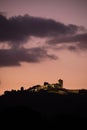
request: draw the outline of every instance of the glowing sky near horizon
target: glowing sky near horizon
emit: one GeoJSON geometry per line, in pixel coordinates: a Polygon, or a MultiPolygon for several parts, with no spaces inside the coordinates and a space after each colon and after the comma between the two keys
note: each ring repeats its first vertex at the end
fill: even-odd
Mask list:
{"type": "MultiPolygon", "coordinates": [[[[0,36],[0,52],[1,50],[0,62],[2,62],[4,58],[3,53],[14,55],[16,52],[20,60],[21,65],[19,66],[15,64],[10,65],[11,61],[7,64],[5,61],[5,64],[0,63],[0,94],[4,92],[3,91],[7,90],[16,89],[20,89],[21,86],[24,86],[25,89],[34,85],[39,84],[43,84],[44,81],[48,81],[50,83],[55,83],[61,77],[64,81],[64,87],[66,88],[75,89],[79,89],[83,88],[87,89],[87,34],[87,18],[86,14],[87,10],[87,0],[14,0],[0,0],[0,14],[4,16],[7,20],[8,19],[13,16],[13,17],[16,16],[21,15],[22,17],[21,19],[25,19],[27,17],[23,17],[26,14],[28,14],[27,19],[29,18],[32,22],[31,16],[35,19],[33,20],[41,21],[50,29],[54,32],[50,33],[49,30],[44,30],[44,29],[41,23],[41,25],[38,31],[37,26],[36,24],[35,26],[37,30],[31,30],[28,33],[28,29],[26,34],[30,35],[29,39],[22,39],[26,42],[22,44],[22,40],[18,39],[20,42],[21,49],[20,50],[19,46],[15,40],[10,38],[12,43],[12,44],[7,45],[8,43],[7,38],[10,36],[6,37],[3,34],[3,37],[0,36]],[[82,27],[81,32],[77,32],[74,34],[70,34],[70,36],[67,30],[67,28],[71,29],[72,28],[68,24],[76,25],[73,29],[75,28],[78,29],[81,25],[82,27]],[[64,24],[65,34],[60,34],[61,30],[60,28],[60,32],[54,27],[56,26],[61,26],[57,23],[55,22],[59,22],[64,24]],[[13,46],[13,45],[17,47],[15,51],[11,48],[10,52],[7,51],[7,48],[9,51],[9,47],[14,47],[13,46]],[[51,23],[53,22],[47,19],[51,19],[54,20],[53,24],[53,27],[51,27],[51,23]],[[21,55],[27,59],[23,59],[22,58],[23,62],[21,62],[21,55]],[[46,35],[42,32],[45,31],[46,35]],[[38,56],[40,61],[38,61],[38,56]],[[50,27],[48,27],[49,25],[50,23],[50,27]],[[55,31],[55,35],[54,37],[54,33],[55,31]],[[64,35],[68,35],[68,37],[66,36],[64,35]]],[[[20,37],[19,32],[17,36],[16,38],[20,37]]],[[[22,31],[21,35],[24,36],[22,31]]],[[[61,24],[62,28],[63,30],[63,24],[62,26],[61,24]]],[[[11,20],[8,21],[12,22],[11,20]]],[[[1,31],[0,34],[1,36],[1,31]]]]}

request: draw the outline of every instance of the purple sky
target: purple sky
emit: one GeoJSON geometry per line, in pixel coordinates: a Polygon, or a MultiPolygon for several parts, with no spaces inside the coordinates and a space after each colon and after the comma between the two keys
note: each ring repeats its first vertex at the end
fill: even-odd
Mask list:
{"type": "Polygon", "coordinates": [[[86,23],[87,19],[86,15],[87,7],[87,0],[14,0],[16,1],[12,0],[0,0],[0,10],[1,12],[5,12],[7,16],[11,16],[21,14],[21,15],[26,14],[30,14],[32,16],[37,16],[49,18],[52,18],[56,20],[61,21],[67,24],[67,23],[71,24],[70,23],[76,24],[83,25],[87,27],[87,21],[86,23]]]}

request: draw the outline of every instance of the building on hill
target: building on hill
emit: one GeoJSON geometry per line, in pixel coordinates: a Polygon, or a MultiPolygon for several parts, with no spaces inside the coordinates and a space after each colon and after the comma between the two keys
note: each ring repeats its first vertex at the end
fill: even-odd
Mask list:
{"type": "Polygon", "coordinates": [[[20,90],[23,91],[24,91],[24,87],[21,87],[20,90]]]}
{"type": "Polygon", "coordinates": [[[49,82],[44,82],[44,84],[43,88],[48,89],[46,90],[53,89],[63,88],[63,81],[64,80],[60,79],[59,78],[58,83],[52,84],[47,83],[49,82]]]}
{"type": "Polygon", "coordinates": [[[59,83],[59,85],[62,89],[63,87],[63,81],[64,80],[60,79],[58,81],[59,83]]]}
{"type": "Polygon", "coordinates": [[[41,90],[47,90],[48,91],[53,90],[57,91],[58,89],[63,88],[63,81],[64,80],[60,79],[59,78],[58,83],[51,84],[47,82],[43,82],[45,83],[41,86],[42,85],[36,85],[30,88],[29,87],[29,91],[37,92],[41,90]]]}
{"type": "Polygon", "coordinates": [[[37,92],[41,89],[41,86],[40,85],[36,85],[34,86],[28,89],[30,90],[28,91],[37,92]]]}

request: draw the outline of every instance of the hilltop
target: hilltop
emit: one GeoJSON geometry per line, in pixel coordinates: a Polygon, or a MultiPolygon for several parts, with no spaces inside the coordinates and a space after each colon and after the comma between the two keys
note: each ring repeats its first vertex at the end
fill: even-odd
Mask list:
{"type": "Polygon", "coordinates": [[[73,120],[74,123],[76,123],[78,119],[80,122],[87,121],[87,90],[70,90],[63,88],[63,81],[61,80],[59,81],[62,81],[55,84],[50,84],[46,82],[45,82],[43,86],[37,85],[25,90],[24,89],[22,86],[20,90],[5,91],[5,93],[1,96],[0,97],[0,114],[2,119],[4,119],[4,121],[13,120],[16,118],[15,122],[19,122],[20,121],[24,124],[20,124],[22,125],[30,122],[30,126],[32,123],[32,122],[37,125],[38,123],[36,122],[40,122],[42,124],[43,124],[42,122],[45,122],[44,126],[54,126],[58,125],[56,123],[58,122],[63,123],[66,121],[70,122],[69,121],[73,120]],[[27,119],[28,117],[28,121],[27,119]]]}
{"type": "Polygon", "coordinates": [[[57,94],[62,95],[72,95],[70,94],[75,95],[75,94],[79,95],[77,94],[82,95],[87,94],[87,90],[85,89],[67,89],[63,87],[63,80],[61,79],[59,79],[57,83],[49,84],[51,83],[46,82],[45,81],[43,85],[38,85],[38,84],[27,89],[24,89],[24,87],[21,87],[20,90],[13,90],[13,89],[10,91],[6,90],[5,92],[4,90],[4,95],[9,95],[10,93],[10,95],[14,94],[23,93],[32,93],[30,92],[34,93],[32,92],[36,93],[35,92],[37,93],[44,92],[57,94]]]}

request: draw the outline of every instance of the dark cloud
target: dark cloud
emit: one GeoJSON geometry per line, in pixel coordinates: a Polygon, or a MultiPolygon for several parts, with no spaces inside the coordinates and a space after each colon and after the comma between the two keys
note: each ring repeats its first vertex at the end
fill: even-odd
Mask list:
{"type": "Polygon", "coordinates": [[[77,47],[72,45],[68,46],[67,45],[67,49],[71,51],[77,51],[77,47]]]}
{"type": "Polygon", "coordinates": [[[51,19],[47,19],[38,17],[33,17],[28,15],[20,16],[16,16],[8,18],[4,17],[6,16],[0,15],[0,40],[1,42],[8,41],[11,43],[9,44],[16,44],[18,45],[24,43],[30,36],[41,37],[51,37],[61,35],[67,35],[74,34],[79,30],[83,28],[80,27],[72,24],[66,25],[60,22],[55,21],[51,19]]]}
{"type": "MultiPolygon", "coordinates": [[[[48,58],[49,59],[57,59],[57,57],[51,54],[49,54],[49,48],[45,48],[48,46],[48,43],[50,48],[52,44],[53,45],[55,46],[59,44],[63,45],[63,43],[75,43],[77,42],[76,46],[74,46],[70,44],[71,45],[67,47],[70,51],[72,50],[76,50],[77,48],[75,47],[78,46],[80,48],[87,48],[87,34],[78,34],[79,31],[84,31],[85,29],[84,27],[71,24],[67,25],[64,24],[51,19],[47,19],[43,18],[30,16],[28,15],[20,16],[16,16],[8,18],[1,13],[0,14],[0,41],[1,45],[9,44],[10,48],[11,49],[0,49],[0,67],[7,66],[20,66],[22,62],[35,63],[41,62],[42,61],[48,58]],[[45,43],[44,48],[40,47],[39,46],[35,48],[25,49],[23,45],[32,37],[30,36],[42,38],[45,38],[52,39],[45,43]]],[[[29,44],[33,44],[31,43],[29,42],[29,44]]],[[[63,50],[65,47],[64,45],[63,50]]]]}
{"type": "Polygon", "coordinates": [[[20,66],[21,65],[21,61],[22,62],[37,63],[43,61],[45,59],[54,59],[54,61],[57,57],[53,55],[48,54],[46,50],[41,48],[36,48],[26,49],[22,48],[24,49],[17,49],[19,50],[15,49],[17,50],[13,49],[1,49],[0,52],[0,67],[9,66],[20,66]]]}
{"type": "Polygon", "coordinates": [[[6,16],[7,13],[3,11],[0,11],[0,15],[6,16]]]}
{"type": "Polygon", "coordinates": [[[76,42],[80,42],[87,41],[87,33],[82,33],[84,34],[77,34],[73,36],[67,36],[69,37],[65,36],[61,38],[58,38],[54,37],[53,39],[49,40],[49,42],[47,43],[52,44],[65,43],[76,42]]]}
{"type": "Polygon", "coordinates": [[[68,43],[70,44],[70,46],[67,48],[70,50],[75,50],[79,48],[80,49],[87,49],[87,33],[82,33],[84,34],[77,34],[73,36],[68,36],[67,38],[67,36],[60,38],[55,38],[55,37],[52,39],[48,41],[48,44],[52,45],[56,45],[60,44],[63,45],[64,43],[64,45],[68,43]],[[71,46],[71,45],[72,42],[72,45],[75,45],[73,46],[71,46]]]}

